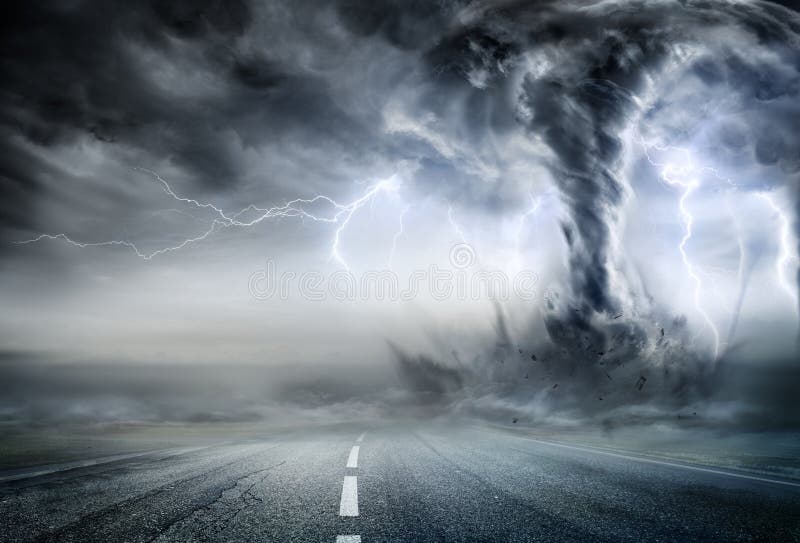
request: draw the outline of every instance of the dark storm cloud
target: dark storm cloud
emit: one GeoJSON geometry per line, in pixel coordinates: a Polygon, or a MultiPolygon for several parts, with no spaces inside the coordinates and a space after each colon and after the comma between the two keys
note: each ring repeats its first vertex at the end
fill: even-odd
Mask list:
{"type": "Polygon", "coordinates": [[[370,36],[379,35],[393,45],[405,49],[417,49],[433,43],[438,40],[442,29],[449,25],[448,15],[452,12],[446,6],[446,2],[433,2],[422,0],[377,0],[373,2],[365,2],[357,0],[341,0],[336,3],[339,16],[347,29],[359,36],[370,36]]]}
{"type": "MultiPolygon", "coordinates": [[[[472,200],[471,204],[502,211],[518,195],[501,171],[496,180],[478,179],[486,170],[480,162],[468,171],[449,156],[422,153],[399,134],[382,135],[375,110],[345,111],[341,93],[379,97],[402,83],[403,72],[389,75],[387,81],[365,81],[375,89],[349,88],[348,73],[324,72],[354,47],[369,50],[376,41],[417,56],[427,65],[424,78],[412,81],[420,96],[406,95],[411,117],[437,111],[466,144],[462,154],[471,155],[493,137],[525,127],[557,155],[550,168],[572,213],[569,225],[574,294],[595,311],[614,311],[615,301],[608,288],[608,238],[625,188],[617,172],[622,151],[619,133],[634,109],[630,96],[641,90],[643,78],[655,74],[675,43],[694,42],[703,25],[738,26],[762,40],[786,41],[795,24],[781,8],[760,2],[750,7],[710,2],[589,4],[562,2],[339,2],[328,6],[300,1],[279,9],[257,3],[209,1],[200,2],[10,4],[3,22],[2,65],[3,190],[10,195],[1,210],[7,227],[29,228],[31,203],[41,182],[12,163],[21,152],[18,137],[43,147],[85,136],[110,147],[133,149],[147,157],[144,165],[166,159],[207,190],[231,188],[249,172],[242,151],[276,141],[290,141],[328,153],[377,153],[393,158],[418,160],[422,188],[472,200]],[[541,79],[526,72],[524,55],[532,51],[559,66],[541,79]],[[291,62],[306,50],[322,70],[306,70],[291,62]],[[352,35],[336,42],[325,30],[337,24],[352,35]],[[197,93],[174,94],[170,87],[197,87],[197,93]],[[522,74],[521,97],[511,84],[522,74]],[[445,113],[460,108],[460,119],[445,113]]],[[[730,86],[751,87],[764,100],[791,93],[798,86],[770,68],[730,55],[730,86]]],[[[759,145],[759,157],[771,161],[777,147],[766,140],[759,145]]],[[[721,79],[720,68],[711,60],[697,72],[721,79]]],[[[492,157],[500,165],[506,156],[492,157]]]]}
{"type": "MultiPolygon", "coordinates": [[[[784,7],[766,2],[442,2],[425,1],[253,2],[210,0],[190,2],[78,2],[9,4],[0,29],[0,191],[0,242],[50,225],[34,208],[45,195],[66,200],[54,187],[69,177],[53,157],[63,147],[88,141],[132,167],[169,162],[195,190],[217,196],[247,184],[254,175],[249,153],[272,145],[308,178],[272,179],[272,168],[258,178],[273,198],[289,185],[295,196],[334,186],[333,165],[369,169],[373,162],[414,162],[413,187],[496,214],[514,207],[525,193],[506,167],[514,158],[529,178],[543,165],[556,185],[567,213],[561,225],[569,262],[564,294],[554,294],[539,330],[517,340],[498,316],[495,340],[469,364],[452,365],[447,357],[409,355],[403,347],[392,348],[405,388],[422,403],[456,405],[478,399],[504,405],[500,411],[526,408],[531,401],[581,417],[655,405],[660,416],[710,396],[709,388],[721,378],[706,372],[709,356],[693,351],[685,318],[646,304],[620,266],[615,239],[632,180],[624,179],[625,132],[640,116],[658,126],[666,143],[685,133],[686,111],[705,121],[688,100],[652,89],[666,72],[681,71],[698,94],[723,95],[735,102],[742,116],[707,143],[771,176],[754,176],[763,187],[789,186],[800,217],[798,114],[800,18],[784,7]],[[508,140],[521,133],[532,143],[525,156],[508,156],[508,140]],[[642,97],[656,93],[647,111],[640,111],[642,97]],[[284,152],[287,148],[308,150],[306,154],[284,152]]],[[[4,390],[30,419],[53,417],[60,402],[79,406],[81,396],[92,397],[91,418],[107,406],[118,406],[129,418],[209,420],[224,415],[246,419],[259,411],[259,386],[237,397],[238,382],[212,387],[214,372],[159,383],[155,373],[53,374],[54,388],[13,367],[7,383],[36,383],[4,390]],[[55,397],[42,414],[29,398],[55,397]],[[108,387],[108,404],[96,392],[108,387]],[[212,400],[182,401],[198,394],[212,400]]],[[[347,401],[347,396],[363,394],[338,382],[323,380],[277,391],[316,406],[347,401]]],[[[102,241],[107,233],[80,217],[70,222],[102,241]]],[[[122,185],[111,181],[72,199],[88,199],[122,185]]],[[[122,191],[108,198],[133,198],[122,191]]]]}
{"type": "Polygon", "coordinates": [[[0,102],[0,175],[3,197],[0,207],[1,229],[15,229],[15,234],[4,233],[3,242],[22,238],[19,232],[48,228],[34,212],[34,204],[43,185],[44,170],[51,169],[48,180],[69,174],[55,171],[51,162],[42,159],[53,149],[88,139],[105,148],[108,155],[123,153],[141,160],[127,165],[148,167],[166,160],[202,191],[227,191],[238,185],[247,171],[245,151],[269,142],[294,140],[308,147],[333,143],[342,148],[369,147],[365,129],[332,100],[328,81],[274,58],[271,50],[251,48],[255,11],[246,2],[210,0],[198,2],[68,2],[37,4],[13,2],[5,7],[0,36],[2,95],[0,102]]]}
{"type": "MultiPolygon", "coordinates": [[[[194,45],[210,56],[216,48],[226,47],[245,30],[249,12],[240,2],[176,3],[165,9],[162,4],[100,3],[25,5],[13,4],[7,7],[2,34],[3,124],[7,132],[19,134],[38,144],[46,146],[87,133],[104,142],[124,142],[174,155],[203,175],[207,170],[201,161],[214,146],[214,135],[208,113],[221,104],[199,103],[176,103],[160,93],[143,76],[127,48],[133,44],[142,43],[159,48],[167,56],[180,54],[172,43],[173,38],[195,40],[194,45]],[[197,137],[182,139],[170,134],[171,128],[188,123],[197,137]],[[164,134],[158,142],[151,139],[156,130],[164,134]]],[[[215,183],[236,169],[223,154],[219,165],[203,180],[215,183]]]]}

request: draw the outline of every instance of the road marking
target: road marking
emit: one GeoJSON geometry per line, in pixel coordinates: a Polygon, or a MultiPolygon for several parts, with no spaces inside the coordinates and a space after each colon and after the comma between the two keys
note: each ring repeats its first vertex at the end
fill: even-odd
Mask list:
{"type": "Polygon", "coordinates": [[[360,447],[357,445],[352,447],[347,461],[346,468],[357,468],[359,451],[360,447]]]}
{"type": "Polygon", "coordinates": [[[344,477],[339,516],[359,516],[358,503],[357,477],[355,476],[346,476],[344,477]]]}
{"type": "Polygon", "coordinates": [[[764,482],[779,484],[796,487],[800,487],[800,483],[762,477],[720,470],[716,469],[677,463],[630,455],[623,454],[607,451],[601,449],[576,446],[550,441],[545,441],[526,437],[525,439],[539,443],[552,446],[605,455],[614,457],[667,466],[708,473],[764,482]]]}
{"type": "Polygon", "coordinates": [[[364,440],[366,433],[367,432],[363,433],[358,437],[356,441],[358,442],[362,442],[364,440]]]}
{"type": "Polygon", "coordinates": [[[118,461],[134,459],[151,455],[151,456],[158,455],[159,457],[179,455],[210,448],[210,446],[203,446],[201,447],[194,447],[167,449],[160,449],[142,452],[115,455],[86,460],[82,460],[59,464],[46,465],[20,470],[10,470],[0,477],[0,482],[8,482],[37,477],[77,469],[97,466],[118,461]]]}
{"type": "Polygon", "coordinates": [[[336,543],[361,543],[361,539],[360,535],[339,535],[336,539],[336,543]]]}

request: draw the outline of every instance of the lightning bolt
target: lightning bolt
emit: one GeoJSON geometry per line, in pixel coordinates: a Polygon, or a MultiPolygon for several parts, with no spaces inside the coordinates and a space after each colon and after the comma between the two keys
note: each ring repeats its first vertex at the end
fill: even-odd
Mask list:
{"type": "Polygon", "coordinates": [[[705,170],[711,171],[711,168],[697,168],[694,164],[691,156],[686,149],[668,146],[648,145],[640,136],[640,141],[644,148],[644,155],[650,164],[660,169],[660,178],[670,186],[679,187],[682,191],[678,205],[684,228],[684,234],[679,244],[678,249],[688,275],[694,284],[693,299],[695,310],[701,316],[712,333],[713,343],[714,361],[718,360],[720,347],[720,334],[712,319],[702,306],[701,299],[701,294],[703,287],[702,281],[690,259],[686,247],[693,234],[694,217],[687,206],[687,200],[700,184],[695,176],[699,172],[705,170]],[[671,163],[661,164],[651,158],[648,148],[654,148],[660,151],[674,150],[683,155],[685,159],[682,166],[671,163]]]}
{"type": "Polygon", "coordinates": [[[732,210],[730,202],[729,193],[726,193],[724,200],[727,212],[733,222],[736,235],[739,257],[737,272],[737,296],[733,308],[733,313],[725,344],[726,346],[731,344],[736,332],[747,287],[749,273],[747,273],[747,266],[750,260],[746,248],[744,237],[738,215],[732,210]]]}
{"type": "Polygon", "coordinates": [[[337,260],[346,270],[350,268],[339,252],[340,241],[342,233],[349,223],[355,212],[368,202],[372,201],[373,197],[380,192],[390,190],[396,190],[397,186],[395,178],[393,177],[377,183],[360,198],[341,208],[341,210],[334,215],[334,222],[339,223],[340,216],[344,218],[336,229],[331,249],[331,257],[337,260]]]}
{"type": "Polygon", "coordinates": [[[462,243],[466,243],[466,237],[462,229],[455,219],[453,213],[452,205],[450,203],[448,206],[448,220],[451,226],[458,236],[462,243]]]}
{"type": "MultiPolygon", "coordinates": [[[[686,246],[692,234],[693,218],[686,205],[687,199],[699,185],[696,176],[701,173],[708,173],[735,189],[737,185],[714,168],[707,166],[698,167],[694,165],[691,155],[686,148],[648,144],[640,135],[639,140],[643,147],[646,159],[654,166],[661,168],[660,178],[670,185],[682,187],[683,192],[679,202],[679,208],[684,221],[685,232],[679,247],[682,258],[687,271],[695,285],[694,298],[696,311],[702,316],[714,335],[715,359],[719,355],[719,333],[709,316],[700,303],[700,293],[702,289],[702,282],[686,253],[686,246]],[[659,151],[674,151],[684,156],[683,167],[671,163],[661,164],[652,159],[648,151],[651,147],[659,151]],[[675,178],[676,175],[683,178],[690,177],[690,181],[682,181],[675,178]]],[[[781,287],[789,296],[800,314],[798,303],[799,294],[796,287],[786,275],[786,267],[793,261],[799,261],[792,247],[790,221],[787,215],[774,200],[772,194],[762,192],[757,195],[767,203],[777,216],[781,225],[778,243],[780,251],[775,263],[777,281],[781,287]]],[[[740,252],[739,279],[741,285],[745,256],[741,233],[737,231],[740,252]]]]}
{"type": "Polygon", "coordinates": [[[514,256],[512,262],[512,269],[517,270],[521,267],[522,258],[521,255],[522,235],[526,221],[529,217],[537,212],[541,203],[541,198],[536,198],[531,194],[529,196],[531,203],[530,208],[519,216],[514,233],[514,256]]]}
{"type": "Polygon", "coordinates": [[[404,233],[404,218],[411,206],[405,206],[402,211],[399,217],[399,228],[395,233],[392,238],[392,243],[388,259],[388,265],[389,269],[393,269],[393,262],[398,240],[404,233]]]}
{"type": "Polygon", "coordinates": [[[793,252],[791,244],[790,222],[788,217],[778,205],[774,201],[771,194],[762,192],[757,195],[769,204],[771,208],[778,217],[781,225],[780,234],[780,253],[776,263],[776,271],[779,283],[782,289],[787,292],[790,297],[794,302],[794,306],[798,308],[798,294],[795,288],[786,276],[785,271],[787,265],[792,261],[797,261],[798,257],[793,252]]]}
{"type": "Polygon", "coordinates": [[[318,195],[308,199],[298,198],[279,206],[264,209],[252,204],[235,213],[229,215],[222,209],[210,203],[203,202],[177,194],[163,178],[155,172],[142,168],[135,169],[148,174],[160,184],[165,193],[175,200],[202,209],[211,210],[216,216],[211,223],[209,228],[197,236],[185,239],[176,245],[161,248],[151,252],[142,251],[135,243],[125,240],[113,240],[98,242],[83,242],[74,240],[65,233],[51,234],[41,234],[31,239],[14,242],[18,244],[27,244],[39,242],[43,240],[61,240],[79,248],[110,246],[122,246],[132,250],[136,255],[144,260],[149,260],[165,253],[179,250],[189,245],[208,238],[217,228],[240,227],[251,227],[269,219],[283,217],[298,217],[320,222],[337,224],[331,246],[330,256],[347,269],[347,263],[342,256],[340,250],[341,237],[354,214],[379,193],[398,190],[399,182],[395,175],[375,183],[359,198],[346,204],[341,204],[324,195],[318,195]],[[311,207],[321,203],[331,208],[327,214],[319,214],[311,211],[311,207]],[[256,212],[256,217],[246,220],[241,218],[245,213],[256,212]]]}
{"type": "Polygon", "coordinates": [[[688,274],[695,283],[693,298],[696,310],[703,318],[711,330],[714,338],[714,359],[718,359],[720,344],[720,335],[718,330],[714,323],[708,314],[703,308],[700,299],[700,295],[702,288],[702,282],[689,258],[685,247],[692,236],[694,218],[686,206],[686,202],[694,190],[699,186],[699,182],[694,179],[686,183],[680,185],[685,189],[679,201],[679,208],[684,221],[685,233],[679,245],[680,253],[688,274]]]}
{"type": "Polygon", "coordinates": [[[193,243],[207,238],[219,225],[228,226],[223,222],[215,219],[208,230],[196,237],[186,239],[177,245],[163,248],[147,253],[143,252],[132,242],[121,240],[112,240],[100,242],[81,242],[73,240],[64,233],[54,234],[43,234],[31,239],[13,242],[20,245],[34,243],[44,240],[61,240],[71,245],[81,248],[111,246],[123,246],[132,250],[136,255],[144,260],[150,260],[156,256],[170,252],[179,250],[193,243]]]}

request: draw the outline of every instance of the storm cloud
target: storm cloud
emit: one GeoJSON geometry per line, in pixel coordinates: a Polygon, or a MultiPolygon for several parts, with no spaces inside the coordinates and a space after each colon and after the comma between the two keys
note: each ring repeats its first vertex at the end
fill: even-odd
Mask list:
{"type": "MultiPolygon", "coordinates": [[[[0,36],[2,95],[0,102],[0,269],[8,302],[0,331],[1,348],[13,353],[71,352],[71,357],[170,364],[175,357],[309,367],[310,404],[364,401],[390,410],[398,405],[493,416],[519,412],[535,418],[640,420],[706,410],[728,401],[744,376],[766,360],[769,375],[784,375],[796,354],[800,237],[800,100],[800,15],[787,3],[759,1],[442,2],[254,2],[98,2],[78,0],[37,5],[9,3],[0,36]],[[403,273],[426,268],[459,241],[474,247],[483,268],[534,267],[541,287],[535,302],[468,306],[427,300],[408,309],[282,301],[259,306],[244,293],[248,274],[267,257],[293,268],[331,269],[341,249],[356,270],[375,270],[396,262],[403,273]],[[348,203],[385,178],[400,180],[394,192],[343,218],[319,222],[312,213],[204,234],[220,216],[214,209],[253,211],[319,195],[348,203]],[[378,395],[330,378],[379,357],[388,369],[378,395]],[[79,248],[61,242],[68,238],[85,244],[121,240],[151,250],[182,247],[145,263],[123,245],[79,248]],[[171,195],[143,170],[157,172],[176,192],[171,195]],[[662,172],[691,172],[676,184],[662,172]],[[62,237],[21,245],[45,233],[62,237]]],[[[721,418],[796,425],[769,396],[780,380],[766,376],[721,418]]],[[[162,388],[132,385],[108,393],[114,398],[191,396],[205,386],[174,381],[162,388]]],[[[259,387],[242,402],[223,402],[209,412],[258,417],[259,387]]],[[[36,419],[35,398],[49,394],[38,383],[5,409],[36,419]]],[[[144,418],[190,419],[203,409],[166,404],[144,418]]],[[[303,386],[288,382],[263,394],[282,403],[286,394],[305,398],[303,386]]],[[[9,370],[17,384],[36,380],[15,365],[9,370]]],[[[63,388],[93,394],[62,375],[63,388]]],[[[102,382],[88,379],[86,387],[102,390],[102,382]]]]}

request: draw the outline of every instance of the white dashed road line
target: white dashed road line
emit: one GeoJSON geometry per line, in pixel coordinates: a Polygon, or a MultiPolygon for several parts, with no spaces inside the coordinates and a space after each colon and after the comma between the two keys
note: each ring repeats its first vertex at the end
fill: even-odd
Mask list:
{"type": "Polygon", "coordinates": [[[358,459],[359,451],[360,447],[357,445],[352,447],[352,448],[347,461],[346,468],[358,468],[358,459]]]}
{"type": "Polygon", "coordinates": [[[344,478],[341,498],[339,516],[359,516],[357,480],[357,476],[345,476],[344,478]]]}
{"type": "MultiPolygon", "coordinates": [[[[344,476],[340,505],[339,515],[345,517],[354,517],[359,516],[359,511],[357,481],[357,476],[344,476]]],[[[351,449],[345,468],[354,469],[358,468],[359,445],[354,445],[351,449]]],[[[361,543],[361,535],[338,535],[336,539],[336,543],[361,543]]],[[[360,435],[356,441],[363,442],[366,432],[360,435]]]]}

